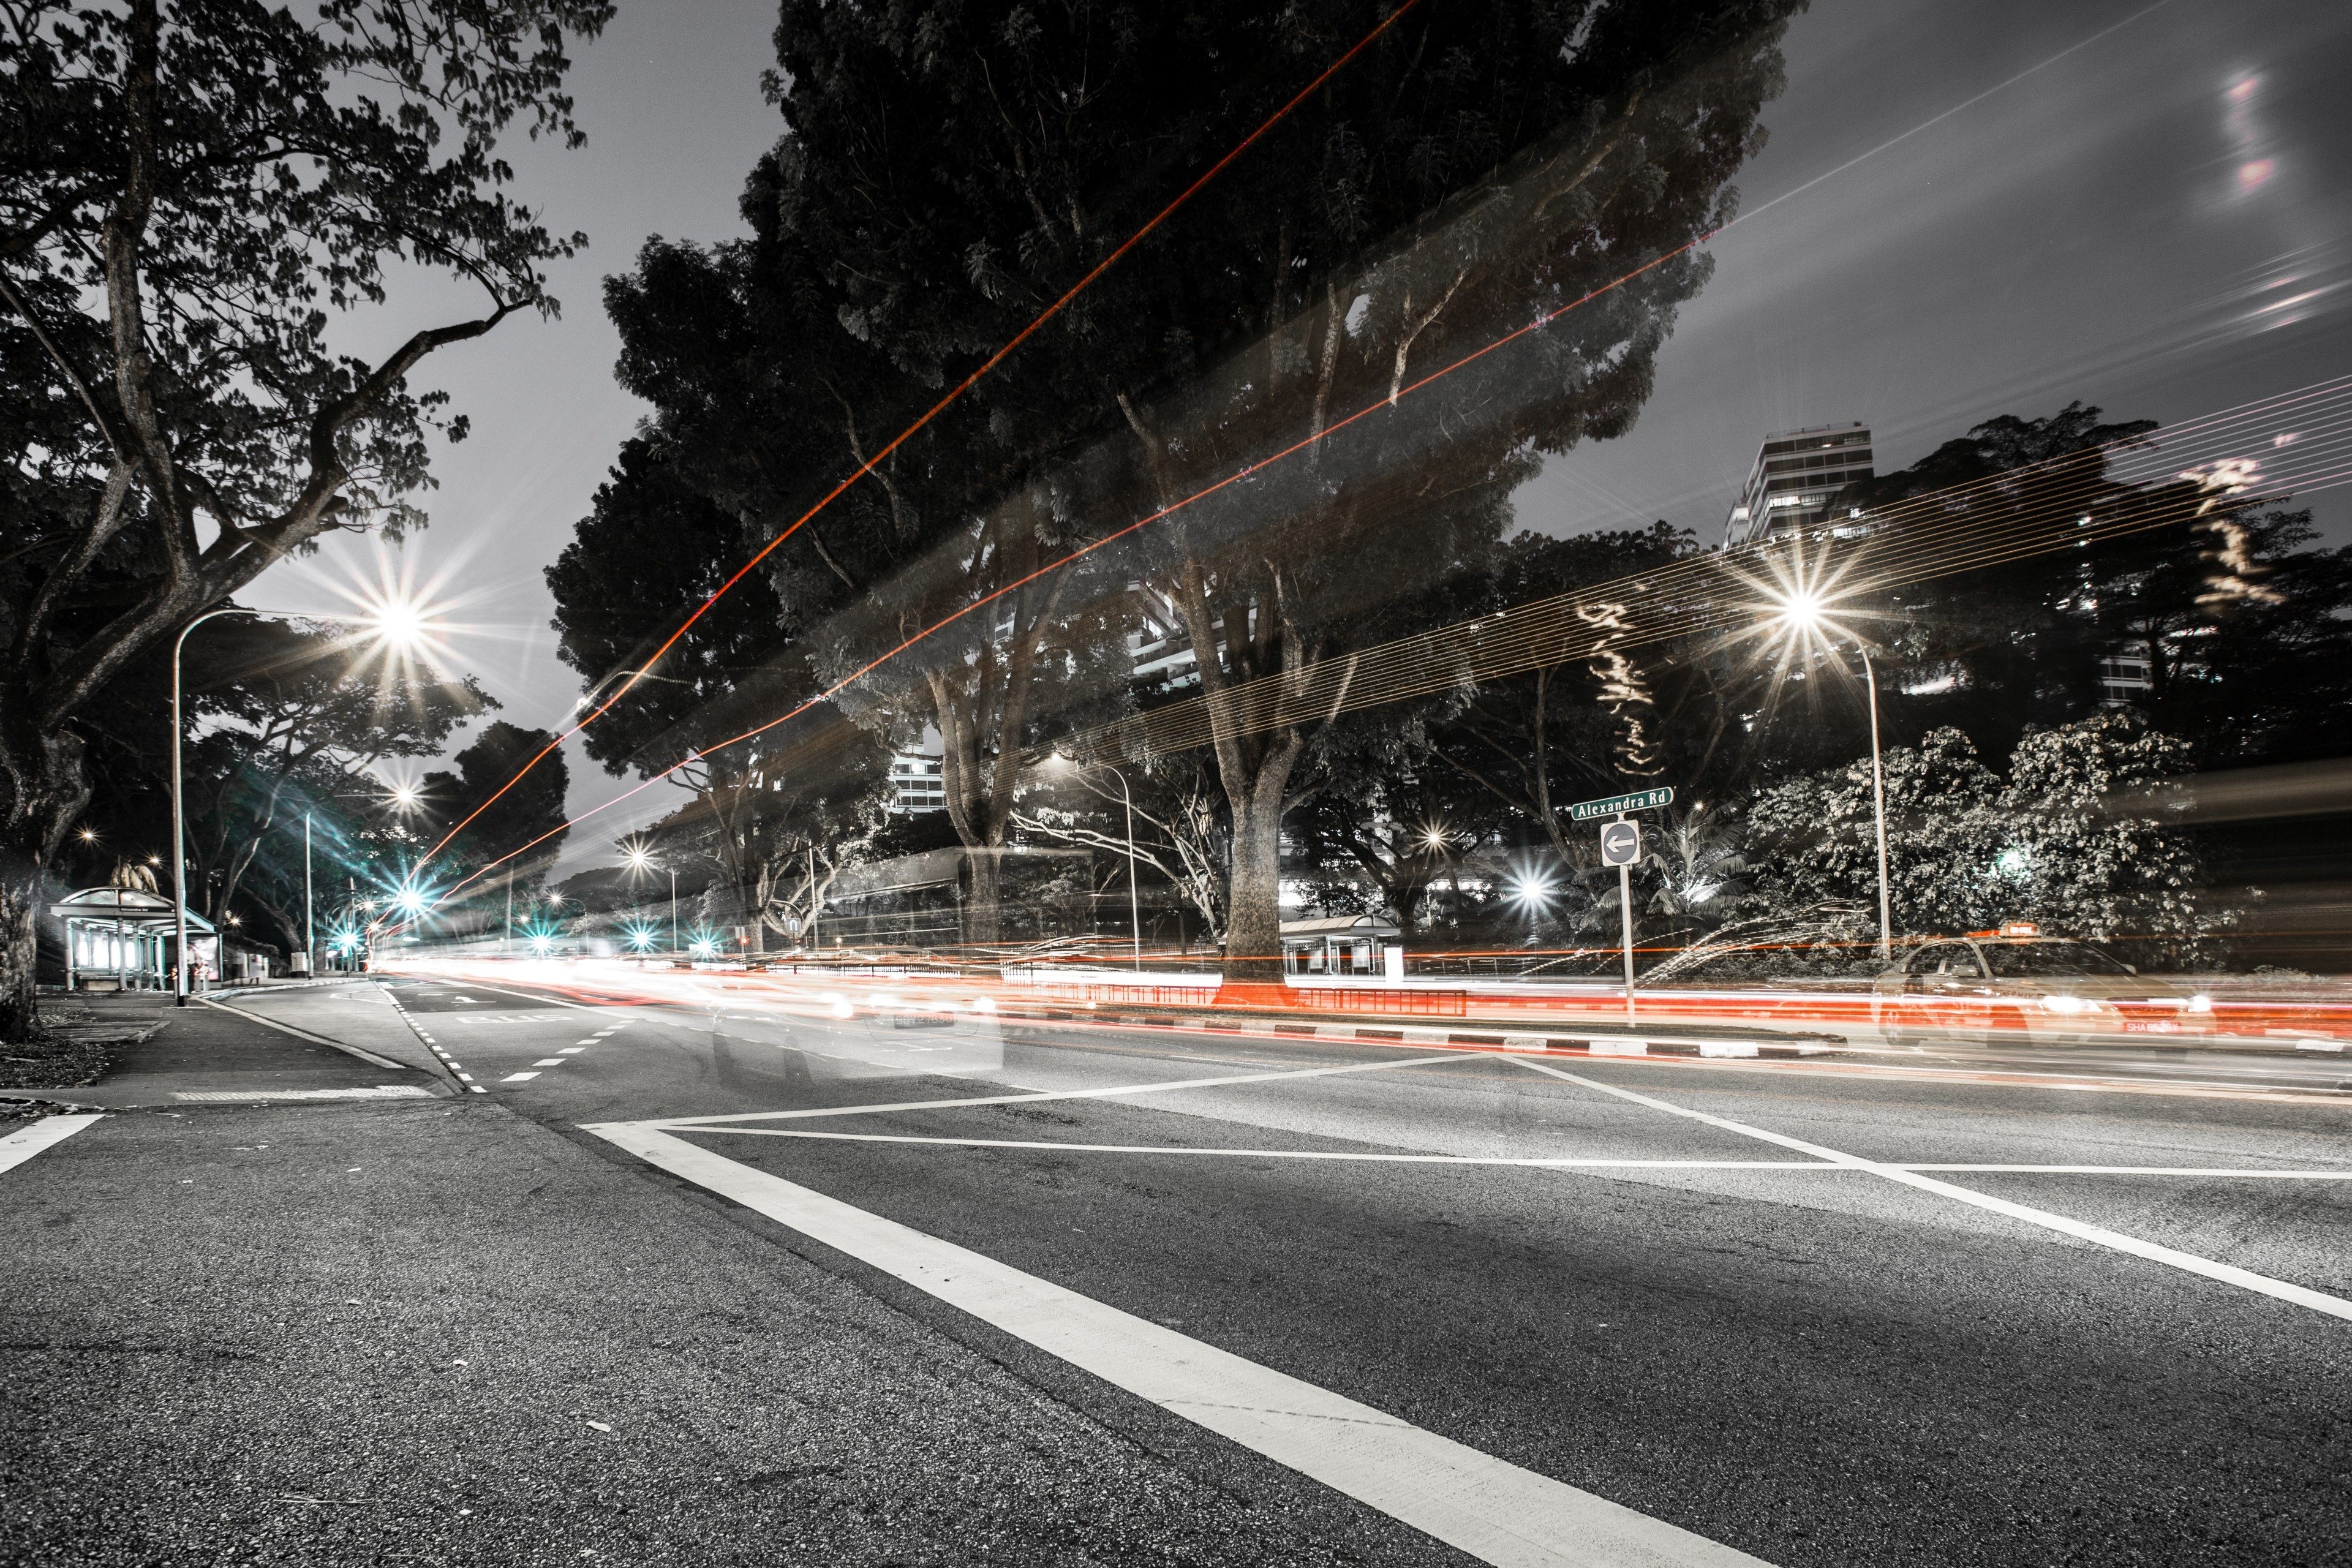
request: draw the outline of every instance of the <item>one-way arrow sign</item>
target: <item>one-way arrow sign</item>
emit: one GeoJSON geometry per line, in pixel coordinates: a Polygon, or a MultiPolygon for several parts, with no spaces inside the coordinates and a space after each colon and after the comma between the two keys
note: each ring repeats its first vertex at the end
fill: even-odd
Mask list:
{"type": "Polygon", "coordinates": [[[1635,811],[1664,806],[1674,800],[1674,792],[1671,787],[1660,787],[1620,795],[1578,803],[1570,807],[1571,819],[1579,822],[1635,811]]]}

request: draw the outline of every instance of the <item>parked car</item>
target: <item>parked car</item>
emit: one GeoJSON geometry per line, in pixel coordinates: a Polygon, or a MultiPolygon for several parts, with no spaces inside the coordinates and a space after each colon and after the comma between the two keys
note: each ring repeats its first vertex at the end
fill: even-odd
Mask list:
{"type": "Polygon", "coordinates": [[[1877,1019],[1888,1040],[1902,1043],[2095,1043],[2131,1037],[2198,1036],[2211,1026],[2211,999],[2183,984],[2150,978],[2087,941],[2042,935],[2036,927],[2021,922],[1954,938],[1930,939],[1916,945],[1875,981],[1877,1019]]]}

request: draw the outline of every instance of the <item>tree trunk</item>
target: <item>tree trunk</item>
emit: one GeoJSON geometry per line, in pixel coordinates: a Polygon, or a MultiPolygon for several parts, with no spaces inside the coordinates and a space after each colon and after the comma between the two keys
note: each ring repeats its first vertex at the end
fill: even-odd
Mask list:
{"type": "Polygon", "coordinates": [[[41,878],[37,867],[28,873],[17,872],[0,879],[0,1041],[21,1042],[34,1038],[38,1030],[35,967],[37,950],[37,921],[41,900],[41,878]]]}
{"type": "Polygon", "coordinates": [[[70,826],[89,801],[89,786],[81,769],[81,742],[68,731],[26,739],[19,732],[0,741],[0,1042],[29,1041],[39,1034],[37,981],[37,924],[47,884],[46,872],[70,826]]]}
{"type": "Polygon", "coordinates": [[[966,858],[970,871],[969,890],[964,909],[965,941],[969,945],[992,946],[1001,942],[1001,898],[1002,847],[983,845],[968,848],[966,858]]]}
{"type": "Polygon", "coordinates": [[[1282,977],[1279,906],[1281,804],[1289,769],[1286,760],[1280,770],[1282,777],[1269,781],[1270,769],[1263,770],[1246,791],[1235,790],[1223,978],[1234,983],[1279,984],[1282,977]],[[1261,805],[1271,781],[1271,806],[1261,805]]]}

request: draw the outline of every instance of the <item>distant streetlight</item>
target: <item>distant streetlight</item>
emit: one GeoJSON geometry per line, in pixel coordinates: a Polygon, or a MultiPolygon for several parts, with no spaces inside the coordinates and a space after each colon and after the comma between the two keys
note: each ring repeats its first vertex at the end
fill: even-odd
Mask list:
{"type": "MultiPolygon", "coordinates": [[[[173,641],[170,669],[171,736],[169,759],[173,825],[173,878],[176,934],[173,990],[175,1005],[185,1006],[188,994],[188,944],[186,913],[184,819],[182,751],[184,731],[182,672],[184,647],[189,635],[206,621],[229,616],[264,616],[278,614],[241,606],[225,606],[197,615],[182,628],[173,641]]],[[[380,647],[405,651],[422,640],[427,623],[422,609],[403,600],[387,599],[364,615],[308,613],[285,618],[361,626],[375,632],[380,647]]]]}

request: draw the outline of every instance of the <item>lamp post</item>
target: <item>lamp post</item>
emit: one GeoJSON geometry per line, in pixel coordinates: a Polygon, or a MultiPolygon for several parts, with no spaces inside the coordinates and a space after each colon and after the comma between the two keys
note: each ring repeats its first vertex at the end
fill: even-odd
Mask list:
{"type": "MultiPolygon", "coordinates": [[[[183,718],[182,686],[183,650],[187,637],[197,626],[211,619],[237,615],[264,617],[283,614],[242,606],[226,606],[206,611],[192,618],[174,638],[170,667],[170,706],[171,731],[169,754],[174,906],[177,946],[174,956],[174,1005],[185,1006],[188,994],[188,970],[184,801],[182,766],[183,718]]],[[[385,643],[404,642],[422,633],[424,621],[413,606],[387,605],[373,615],[358,616],[307,612],[284,618],[373,626],[385,643]]],[[[306,893],[306,942],[309,937],[306,893]]]]}
{"type": "Polygon", "coordinates": [[[1834,657],[1836,644],[1831,633],[1852,641],[1863,662],[1869,714],[1879,911],[1877,954],[1882,961],[1891,961],[1892,940],[1889,860],[1877,687],[1870,644],[1827,619],[1822,598],[1810,593],[1792,592],[1782,597],[1777,619],[1796,631],[1822,638],[1822,647],[1834,657]]]}
{"type": "Polygon", "coordinates": [[[1874,665],[1868,647],[1857,642],[1865,674],[1870,726],[1879,908],[1877,955],[1883,963],[1891,961],[1891,900],[1889,879],[1889,859],[1877,694],[1874,665]]]}
{"type": "Polygon", "coordinates": [[[304,949],[306,974],[315,974],[317,964],[314,931],[312,873],[312,813],[306,810],[304,817],[304,864],[305,868],[304,925],[304,949]]]}

